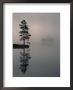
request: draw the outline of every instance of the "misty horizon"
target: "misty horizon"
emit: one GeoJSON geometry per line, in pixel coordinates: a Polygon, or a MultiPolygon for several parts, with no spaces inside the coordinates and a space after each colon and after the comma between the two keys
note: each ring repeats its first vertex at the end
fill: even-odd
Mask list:
{"type": "Polygon", "coordinates": [[[20,22],[23,20],[25,20],[27,23],[29,30],[27,31],[31,34],[30,41],[30,51],[31,59],[29,60],[29,64],[27,70],[25,74],[22,74],[18,68],[20,65],[20,59],[19,61],[20,52],[22,52],[22,50],[16,49],[13,50],[13,76],[16,77],[59,77],[60,75],[60,13],[13,13],[13,44],[22,44],[22,41],[20,41],[19,31],[21,31],[20,27],[19,26],[20,22]]]}

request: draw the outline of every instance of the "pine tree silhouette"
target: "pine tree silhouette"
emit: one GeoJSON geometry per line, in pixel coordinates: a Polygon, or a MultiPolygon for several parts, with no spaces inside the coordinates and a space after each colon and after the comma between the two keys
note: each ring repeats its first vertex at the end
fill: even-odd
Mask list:
{"type": "Polygon", "coordinates": [[[27,45],[29,42],[30,36],[31,36],[28,31],[29,29],[26,21],[24,19],[23,21],[22,19],[21,24],[19,24],[21,31],[19,32],[20,34],[20,38],[21,36],[20,41],[23,41],[23,44],[26,45],[25,41],[27,41],[27,45]]]}
{"type": "MultiPolygon", "coordinates": [[[[27,69],[28,64],[29,66],[29,59],[31,59],[30,54],[29,50],[30,52],[30,47],[28,48],[25,47],[21,53],[20,51],[20,67],[19,67],[21,70],[22,73],[23,71],[24,75],[27,69]]],[[[26,46],[27,44],[29,47],[30,43],[29,40],[31,35],[30,35],[28,31],[29,29],[26,21],[24,19],[23,21],[22,19],[21,24],[19,24],[21,31],[19,33],[21,34],[19,36],[21,37],[20,40],[21,41],[24,43],[22,44],[26,46]]]]}

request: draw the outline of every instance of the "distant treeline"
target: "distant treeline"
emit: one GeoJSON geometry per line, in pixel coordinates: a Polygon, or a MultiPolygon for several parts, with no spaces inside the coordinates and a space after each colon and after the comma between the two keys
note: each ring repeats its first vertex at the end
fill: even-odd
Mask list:
{"type": "Polygon", "coordinates": [[[29,48],[29,45],[25,45],[13,44],[13,49],[17,49],[16,48],[18,49],[29,48]]]}

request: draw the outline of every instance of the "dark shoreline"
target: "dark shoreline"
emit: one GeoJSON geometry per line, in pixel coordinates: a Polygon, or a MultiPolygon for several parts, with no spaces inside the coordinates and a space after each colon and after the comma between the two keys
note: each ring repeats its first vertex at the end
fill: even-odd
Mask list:
{"type": "Polygon", "coordinates": [[[20,49],[29,48],[29,45],[25,45],[13,44],[13,49],[20,49]]]}

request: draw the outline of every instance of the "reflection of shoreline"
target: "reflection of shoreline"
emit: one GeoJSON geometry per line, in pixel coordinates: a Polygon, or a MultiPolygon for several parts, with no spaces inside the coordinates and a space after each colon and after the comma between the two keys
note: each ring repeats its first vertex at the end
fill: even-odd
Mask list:
{"type": "Polygon", "coordinates": [[[29,48],[29,45],[23,45],[17,44],[13,44],[13,49],[20,49],[29,48]]]}

